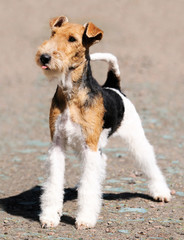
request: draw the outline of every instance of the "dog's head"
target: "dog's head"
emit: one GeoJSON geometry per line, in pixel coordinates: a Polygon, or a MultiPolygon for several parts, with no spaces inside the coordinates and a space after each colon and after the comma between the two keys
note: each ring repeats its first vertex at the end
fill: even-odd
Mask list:
{"type": "Polygon", "coordinates": [[[70,69],[74,69],[81,65],[86,59],[88,57],[89,47],[95,43],[101,40],[103,36],[103,31],[98,28],[92,23],[90,22],[84,25],[69,23],[67,18],[63,16],[57,17],[50,20],[50,25],[52,32],[51,36],[49,40],[43,42],[43,43],[38,49],[36,56],[36,61],[39,66],[43,69],[46,75],[50,75],[61,73],[67,73],[70,69]]]}

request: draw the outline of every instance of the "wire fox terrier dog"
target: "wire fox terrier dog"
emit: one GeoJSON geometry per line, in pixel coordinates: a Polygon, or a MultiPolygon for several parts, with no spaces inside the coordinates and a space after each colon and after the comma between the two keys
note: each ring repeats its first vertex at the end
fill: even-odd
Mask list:
{"type": "Polygon", "coordinates": [[[50,22],[52,34],[49,40],[44,42],[38,49],[36,56],[36,62],[43,70],[46,76],[50,79],[57,79],[58,85],[54,96],[52,100],[50,111],[50,132],[52,141],[52,145],[49,151],[49,156],[50,170],[48,179],[44,186],[44,190],[41,199],[41,208],[40,219],[42,227],[54,227],[58,225],[62,215],[64,188],[65,157],[66,147],[71,146],[82,159],[82,174],[78,189],[78,202],[79,208],[76,220],[76,226],[78,229],[95,227],[100,211],[102,203],[102,183],[105,177],[106,158],[101,150],[106,144],[109,137],[113,135],[118,135],[130,145],[130,149],[136,159],[138,164],[149,179],[149,190],[154,199],[167,202],[171,199],[170,191],[166,183],[165,179],[157,165],[153,148],[146,138],[138,115],[134,106],[126,96],[121,92],[120,85],[120,73],[116,57],[111,54],[101,53],[97,53],[89,55],[89,47],[101,40],[103,36],[103,31],[90,22],[84,25],[69,23],[67,17],[61,17],[53,18],[50,22]],[[90,60],[94,61],[97,60],[106,61],[109,65],[106,83],[101,87],[97,81],[93,78],[90,65],[90,60]]]}

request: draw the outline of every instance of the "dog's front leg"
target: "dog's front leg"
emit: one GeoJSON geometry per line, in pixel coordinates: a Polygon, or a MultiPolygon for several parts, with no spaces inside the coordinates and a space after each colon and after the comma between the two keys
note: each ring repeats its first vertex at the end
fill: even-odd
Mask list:
{"type": "Polygon", "coordinates": [[[83,163],[83,171],[78,192],[79,211],[77,217],[76,222],[76,226],[78,229],[82,229],[94,227],[97,221],[100,212],[102,200],[101,184],[105,176],[105,165],[106,167],[105,159],[101,157],[101,155],[99,151],[92,151],[88,149],[87,149],[82,152],[83,163]]]}
{"type": "Polygon", "coordinates": [[[43,188],[43,193],[41,197],[41,206],[40,221],[43,228],[50,227],[54,227],[58,225],[60,221],[60,216],[61,218],[63,204],[64,186],[64,175],[65,165],[64,152],[63,152],[61,147],[57,145],[53,145],[49,151],[49,158],[50,170],[48,179],[43,188]]]}

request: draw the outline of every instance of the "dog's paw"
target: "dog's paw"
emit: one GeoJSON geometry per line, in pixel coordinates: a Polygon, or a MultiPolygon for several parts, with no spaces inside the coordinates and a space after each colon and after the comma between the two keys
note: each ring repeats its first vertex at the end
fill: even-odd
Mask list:
{"type": "Polygon", "coordinates": [[[87,229],[95,227],[96,222],[96,218],[93,219],[92,217],[86,218],[78,217],[76,220],[76,221],[75,225],[78,230],[87,229]]]}
{"type": "Polygon", "coordinates": [[[171,199],[171,192],[166,183],[164,182],[154,182],[149,185],[150,192],[152,196],[156,201],[165,202],[169,202],[171,199]]]}
{"type": "Polygon", "coordinates": [[[55,227],[59,224],[60,220],[60,214],[56,212],[57,213],[46,214],[42,214],[40,215],[40,219],[41,227],[44,228],[48,228],[52,227],[51,228],[55,227]]]}
{"type": "Polygon", "coordinates": [[[81,221],[76,221],[76,223],[75,224],[77,229],[80,230],[92,228],[96,225],[95,224],[87,222],[81,221]]]}

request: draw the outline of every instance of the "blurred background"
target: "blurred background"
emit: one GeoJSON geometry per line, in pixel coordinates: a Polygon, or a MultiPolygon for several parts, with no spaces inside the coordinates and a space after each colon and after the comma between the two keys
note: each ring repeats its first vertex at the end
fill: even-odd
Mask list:
{"type": "MultiPolygon", "coordinates": [[[[11,144],[21,144],[24,140],[35,137],[35,133],[40,139],[44,132],[43,124],[47,124],[47,115],[51,97],[55,89],[55,84],[48,83],[41,71],[36,65],[34,59],[37,48],[42,42],[50,37],[49,19],[55,16],[66,15],[71,21],[83,24],[89,21],[91,21],[104,31],[104,36],[103,41],[91,48],[91,52],[110,52],[116,55],[118,58],[122,76],[122,86],[128,96],[134,101],[134,97],[138,109],[147,108],[155,114],[160,110],[170,124],[170,128],[172,128],[171,119],[167,114],[172,113],[173,120],[179,125],[183,124],[183,100],[184,78],[183,68],[184,50],[184,36],[183,32],[184,26],[183,16],[184,2],[179,0],[175,1],[148,1],[144,0],[140,1],[127,0],[101,1],[96,0],[92,1],[58,0],[51,1],[45,0],[40,1],[32,0],[33,1],[23,0],[18,1],[10,0],[0,2],[0,53],[1,51],[0,64],[1,73],[0,80],[0,110],[1,152],[6,152],[7,148],[12,147],[11,144]],[[155,104],[154,107],[149,104],[155,104]]],[[[95,63],[94,74],[98,81],[104,82],[106,75],[106,65],[101,63],[95,63]]]]}
{"type": "MultiPolygon", "coordinates": [[[[91,1],[81,0],[43,0],[39,1],[35,0],[7,0],[0,2],[0,181],[0,193],[4,196],[12,195],[27,189],[44,181],[44,163],[50,140],[48,124],[48,118],[50,103],[56,87],[56,83],[47,81],[41,70],[35,63],[35,55],[37,48],[42,42],[50,37],[49,19],[56,16],[64,15],[68,17],[69,21],[84,24],[90,21],[104,31],[104,37],[102,41],[91,48],[91,52],[110,52],[117,56],[120,66],[122,85],[124,92],[134,103],[142,119],[147,136],[155,147],[157,156],[170,184],[181,192],[183,187],[183,173],[184,123],[184,16],[184,1],[180,0],[96,0],[91,1]],[[177,167],[173,167],[173,160],[177,163],[177,167]]],[[[92,67],[94,75],[100,83],[105,82],[107,67],[105,63],[95,62],[92,67]]],[[[116,173],[123,170],[113,160],[113,154],[110,158],[114,164],[112,168],[108,168],[109,174],[113,175],[112,169],[116,173]]],[[[76,162],[75,168],[71,160],[67,174],[72,176],[74,170],[79,173],[76,162]]],[[[108,146],[116,148],[121,146],[118,139],[112,139],[108,146]]],[[[67,180],[68,185],[75,185],[75,177],[67,180]]],[[[132,170],[126,170],[128,175],[132,170]]],[[[133,167],[129,165],[129,169],[133,167]]]]}

